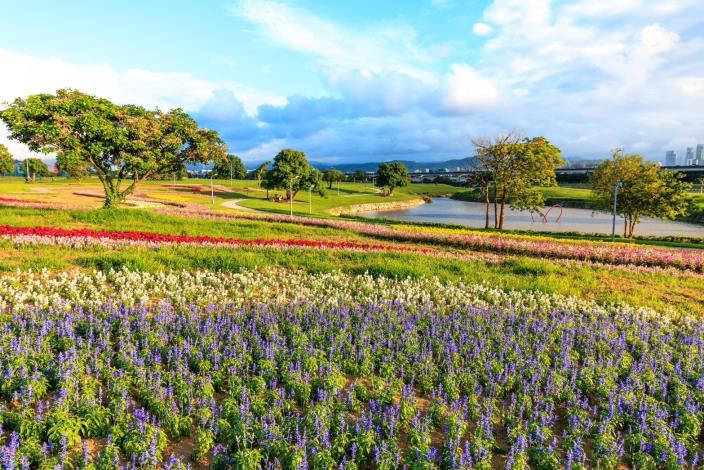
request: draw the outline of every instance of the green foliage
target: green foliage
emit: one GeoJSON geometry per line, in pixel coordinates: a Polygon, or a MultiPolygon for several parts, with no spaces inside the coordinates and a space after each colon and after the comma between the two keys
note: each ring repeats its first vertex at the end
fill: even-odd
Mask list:
{"type": "Polygon", "coordinates": [[[214,160],[213,177],[221,179],[230,179],[231,177],[238,180],[243,179],[247,176],[247,170],[242,160],[236,155],[229,154],[221,158],[214,160]]]}
{"type": "Polygon", "coordinates": [[[505,218],[505,209],[507,205],[517,210],[536,210],[544,204],[543,195],[535,186],[551,186],[556,184],[554,170],[562,164],[560,150],[543,137],[521,139],[515,134],[505,134],[492,139],[478,139],[473,142],[476,148],[477,167],[475,173],[470,181],[470,185],[480,191],[486,204],[486,219],[485,228],[489,228],[489,206],[494,204],[494,228],[503,229],[505,218]]]}
{"type": "Polygon", "coordinates": [[[0,143],[0,175],[7,174],[12,174],[15,169],[14,160],[12,156],[7,147],[0,143]]]}
{"type": "Polygon", "coordinates": [[[0,118],[10,130],[10,138],[24,143],[32,150],[47,153],[56,152],[71,171],[83,171],[85,165],[97,174],[105,190],[105,207],[112,207],[133,192],[138,182],[178,171],[187,162],[206,162],[221,158],[226,148],[215,131],[200,129],[195,121],[180,108],[168,112],[152,111],[133,105],[117,105],[107,100],[69,89],[60,89],[55,95],[47,94],[32,95],[25,99],[18,98],[6,109],[0,112],[0,118]],[[131,181],[126,189],[121,187],[122,181],[131,181]]]}
{"type": "Polygon", "coordinates": [[[621,182],[617,197],[617,213],[624,218],[624,237],[633,238],[635,227],[643,216],[665,219],[673,219],[688,212],[692,199],[690,194],[691,184],[683,181],[683,174],[669,170],[661,170],[655,163],[647,162],[640,155],[624,155],[618,149],[611,160],[604,161],[593,172],[590,177],[595,207],[605,211],[612,211],[617,182],[621,182]]]}
{"type": "Polygon", "coordinates": [[[70,151],[68,152],[61,152],[57,154],[56,164],[60,173],[75,179],[80,180],[90,175],[90,166],[88,162],[80,156],[82,155],[75,152],[70,151]]]}
{"type": "Polygon", "coordinates": [[[323,172],[323,179],[328,185],[328,189],[332,189],[333,183],[337,182],[344,181],[345,175],[341,172],[337,170],[333,169],[328,169],[323,172]]]}
{"type": "Polygon", "coordinates": [[[311,167],[304,152],[290,149],[284,149],[278,153],[274,159],[273,166],[266,174],[266,188],[281,189],[285,190],[287,199],[295,198],[296,194],[301,190],[316,189],[320,189],[322,178],[320,172],[311,167]]]}
{"type": "Polygon", "coordinates": [[[384,187],[388,188],[387,195],[392,195],[395,188],[410,185],[410,177],[405,166],[399,162],[393,162],[380,164],[377,171],[376,186],[384,188],[384,187]]]}
{"type": "Polygon", "coordinates": [[[41,159],[37,158],[27,158],[23,163],[21,167],[22,169],[22,174],[25,176],[26,180],[34,181],[37,176],[42,177],[50,176],[51,173],[48,167],[41,159]]]}

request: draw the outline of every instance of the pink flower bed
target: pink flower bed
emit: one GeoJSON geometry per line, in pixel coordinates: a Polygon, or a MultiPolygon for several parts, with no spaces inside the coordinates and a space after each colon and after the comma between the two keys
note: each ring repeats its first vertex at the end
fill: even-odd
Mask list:
{"type": "Polygon", "coordinates": [[[490,252],[533,256],[557,259],[566,259],[609,264],[666,267],[702,272],[704,269],[704,251],[692,249],[673,249],[577,240],[572,241],[508,236],[501,234],[484,233],[480,235],[452,235],[402,231],[380,225],[346,220],[336,220],[297,216],[291,217],[285,215],[256,213],[228,213],[202,212],[186,210],[160,209],[163,213],[182,216],[186,213],[213,219],[233,219],[265,220],[277,222],[288,222],[306,225],[329,227],[352,231],[376,238],[406,242],[417,242],[490,252]]]}

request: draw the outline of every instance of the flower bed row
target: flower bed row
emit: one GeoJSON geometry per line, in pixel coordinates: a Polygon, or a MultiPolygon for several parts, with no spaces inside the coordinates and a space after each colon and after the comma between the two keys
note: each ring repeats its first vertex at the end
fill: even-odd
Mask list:
{"type": "Polygon", "coordinates": [[[0,278],[0,300],[18,286],[57,298],[43,305],[31,295],[22,304],[7,304],[0,320],[0,464],[5,468],[184,468],[195,463],[215,468],[475,469],[700,468],[704,396],[704,322],[688,317],[672,319],[621,306],[603,306],[557,296],[497,291],[480,286],[440,283],[434,279],[396,280],[333,273],[324,275],[271,271],[233,274],[133,272],[38,274],[27,272],[0,278]],[[171,300],[141,304],[141,293],[171,300]],[[111,294],[130,294],[127,305],[111,294]],[[192,302],[184,297],[184,291],[196,296],[192,302]]]}
{"type": "Polygon", "coordinates": [[[559,259],[569,259],[621,265],[672,267],[685,270],[704,271],[704,251],[648,247],[619,243],[598,242],[582,240],[559,240],[550,238],[476,231],[468,234],[456,235],[428,232],[419,227],[414,233],[407,228],[397,229],[381,225],[350,221],[297,216],[292,217],[275,214],[249,213],[221,213],[197,211],[188,209],[159,209],[159,212],[180,216],[185,214],[217,220],[236,219],[263,220],[329,227],[352,231],[372,237],[405,242],[420,242],[458,248],[559,259]]]}

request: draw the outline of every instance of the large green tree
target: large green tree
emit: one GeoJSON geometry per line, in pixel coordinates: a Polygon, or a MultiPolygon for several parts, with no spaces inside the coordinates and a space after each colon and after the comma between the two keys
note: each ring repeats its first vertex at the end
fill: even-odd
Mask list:
{"type": "Polygon", "coordinates": [[[293,199],[300,190],[306,190],[310,188],[319,189],[322,180],[319,172],[310,166],[304,152],[290,149],[283,149],[274,158],[272,167],[266,174],[266,187],[285,190],[287,200],[293,199]]]}
{"type": "Polygon", "coordinates": [[[132,193],[140,181],[177,172],[188,162],[207,162],[221,158],[225,153],[225,146],[215,131],[200,129],[195,121],[180,108],[165,112],[158,110],[150,111],[135,105],[117,105],[107,100],[70,89],[62,89],[53,94],[32,95],[25,99],[18,98],[0,113],[0,118],[8,127],[11,138],[27,144],[31,150],[63,155],[66,165],[77,165],[83,161],[97,175],[104,187],[106,208],[113,207],[132,193]]]}
{"type": "Polygon", "coordinates": [[[636,226],[644,216],[670,220],[680,215],[685,215],[690,208],[692,197],[689,193],[693,185],[684,181],[684,173],[668,170],[661,170],[657,164],[645,161],[643,157],[635,154],[624,156],[620,150],[616,150],[611,160],[604,161],[591,173],[590,178],[595,207],[605,211],[612,211],[617,182],[620,182],[617,200],[617,214],[624,218],[623,236],[627,238],[633,237],[636,226]]]}
{"type": "Polygon", "coordinates": [[[473,141],[476,149],[476,164],[474,170],[482,175],[476,179],[479,189],[484,195],[488,215],[489,205],[494,204],[494,228],[504,229],[507,206],[519,210],[538,210],[544,203],[542,195],[535,187],[555,185],[555,171],[562,163],[560,150],[543,137],[522,138],[513,132],[490,139],[478,139],[473,141]]]}
{"type": "Polygon", "coordinates": [[[69,152],[62,152],[57,154],[56,165],[60,173],[64,174],[69,177],[79,180],[79,181],[90,175],[90,166],[87,161],[79,157],[74,156],[69,152]]]}
{"type": "Polygon", "coordinates": [[[215,178],[226,179],[245,179],[247,175],[247,170],[242,160],[237,155],[228,154],[221,158],[214,161],[213,175],[215,178]]]}
{"type": "Polygon", "coordinates": [[[342,181],[346,178],[344,174],[338,170],[334,169],[328,169],[322,172],[322,176],[324,181],[328,183],[328,189],[332,189],[333,183],[342,181]]]}
{"type": "Polygon", "coordinates": [[[388,188],[387,195],[391,196],[393,193],[395,188],[410,185],[410,177],[406,168],[401,162],[390,162],[380,164],[377,171],[375,185],[382,188],[388,188]]]}
{"type": "Polygon", "coordinates": [[[51,173],[47,165],[41,159],[37,158],[27,158],[22,164],[21,168],[22,173],[27,181],[35,181],[37,176],[42,177],[50,176],[51,173]]]}
{"type": "Polygon", "coordinates": [[[0,175],[13,173],[15,171],[15,167],[14,160],[12,156],[7,147],[0,143],[0,175]]]}

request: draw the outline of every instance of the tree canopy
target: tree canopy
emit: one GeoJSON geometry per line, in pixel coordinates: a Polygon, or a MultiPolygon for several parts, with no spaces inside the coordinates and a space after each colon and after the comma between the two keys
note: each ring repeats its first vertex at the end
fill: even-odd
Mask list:
{"type": "Polygon", "coordinates": [[[79,157],[73,155],[69,152],[62,152],[57,154],[56,164],[59,172],[65,174],[66,176],[80,180],[86,177],[90,174],[90,166],[87,161],[79,157]]]}
{"type": "Polygon", "coordinates": [[[332,189],[333,183],[342,181],[345,179],[345,175],[341,171],[334,169],[328,169],[322,172],[322,176],[324,181],[328,183],[328,189],[332,189]]]}
{"type": "Polygon", "coordinates": [[[402,163],[398,162],[381,163],[377,169],[376,186],[383,188],[388,188],[387,195],[391,196],[395,188],[407,186],[410,182],[410,177],[406,168],[402,163]]]}
{"type": "Polygon", "coordinates": [[[274,157],[272,168],[266,172],[266,187],[273,189],[282,189],[286,191],[286,196],[287,200],[293,199],[300,190],[315,189],[319,189],[322,181],[320,172],[314,169],[309,163],[304,152],[290,149],[283,149],[274,157]]]}
{"type": "Polygon", "coordinates": [[[493,203],[494,209],[494,228],[504,229],[506,205],[519,210],[538,210],[544,203],[542,195],[535,187],[555,185],[555,169],[562,164],[560,150],[543,137],[527,138],[523,139],[514,132],[489,139],[479,139],[473,140],[476,150],[476,160],[475,171],[477,175],[472,178],[472,183],[485,197],[487,219],[486,226],[488,227],[489,206],[493,203]]]}
{"type": "Polygon", "coordinates": [[[237,155],[228,154],[214,161],[213,177],[223,179],[230,179],[231,177],[234,179],[245,179],[247,175],[247,170],[242,160],[237,155]]]}
{"type": "Polygon", "coordinates": [[[262,182],[264,179],[271,163],[270,161],[265,161],[256,168],[252,173],[253,178],[257,180],[258,186],[262,187],[262,182]]]}
{"type": "Polygon", "coordinates": [[[78,168],[84,164],[99,177],[105,191],[105,207],[112,207],[133,192],[140,181],[176,172],[187,162],[207,162],[221,158],[225,153],[225,146],[215,131],[200,129],[195,121],[180,108],[165,112],[158,109],[151,111],[139,106],[114,104],[108,100],[69,89],[62,89],[53,94],[40,94],[17,99],[0,113],[0,118],[8,127],[11,138],[26,144],[31,150],[60,155],[65,167],[78,168]],[[127,187],[122,187],[122,182],[128,182],[127,187]]]}
{"type": "Polygon", "coordinates": [[[590,174],[595,208],[610,212],[613,207],[614,194],[617,182],[621,182],[617,198],[617,214],[624,218],[624,237],[633,237],[636,226],[643,216],[670,220],[687,213],[691,203],[691,184],[683,181],[684,173],[667,170],[661,170],[657,164],[645,161],[641,155],[623,155],[621,151],[616,150],[612,159],[603,162],[590,174]]]}
{"type": "Polygon", "coordinates": [[[37,158],[27,158],[23,163],[21,167],[22,173],[27,181],[35,181],[37,176],[41,177],[50,176],[51,173],[47,165],[41,159],[37,158]]]}
{"type": "Polygon", "coordinates": [[[5,174],[10,174],[14,172],[15,168],[14,160],[12,155],[7,148],[7,147],[0,143],[0,175],[5,174]]]}

